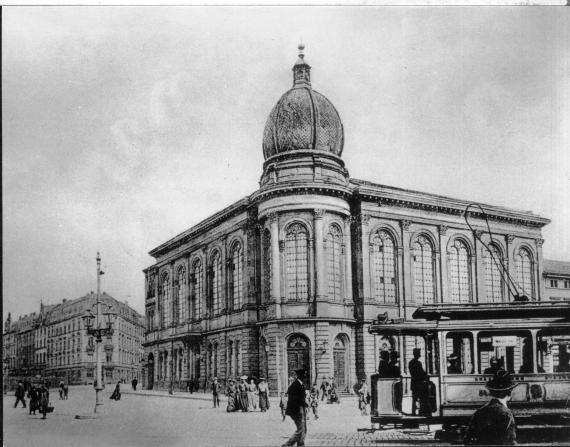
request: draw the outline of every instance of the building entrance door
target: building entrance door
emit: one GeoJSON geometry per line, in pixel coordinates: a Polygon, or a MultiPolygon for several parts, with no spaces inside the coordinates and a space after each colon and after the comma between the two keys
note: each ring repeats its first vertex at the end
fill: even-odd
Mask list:
{"type": "Polygon", "coordinates": [[[344,390],[348,389],[348,385],[347,380],[348,375],[346,371],[348,365],[346,344],[341,337],[336,337],[333,350],[334,374],[334,379],[337,389],[345,391],[344,390]]]}
{"type": "Polygon", "coordinates": [[[302,335],[298,334],[292,336],[289,340],[287,347],[288,367],[288,377],[290,377],[292,372],[298,369],[302,369],[305,370],[305,377],[303,382],[308,389],[310,389],[310,379],[311,375],[310,366],[310,356],[308,339],[302,335]]]}

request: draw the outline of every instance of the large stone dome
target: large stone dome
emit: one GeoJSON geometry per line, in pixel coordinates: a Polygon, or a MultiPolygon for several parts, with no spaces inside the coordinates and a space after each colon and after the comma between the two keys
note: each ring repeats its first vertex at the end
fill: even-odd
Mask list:
{"type": "Polygon", "coordinates": [[[263,138],[263,150],[265,159],[281,153],[298,150],[313,150],[326,151],[338,156],[342,154],[344,139],[343,127],[339,114],[331,102],[323,95],[312,89],[310,81],[310,67],[306,62],[302,51],[304,47],[299,45],[300,51],[299,58],[293,67],[294,77],[294,86],[283,95],[272,110],[266,123],[263,138]]]}

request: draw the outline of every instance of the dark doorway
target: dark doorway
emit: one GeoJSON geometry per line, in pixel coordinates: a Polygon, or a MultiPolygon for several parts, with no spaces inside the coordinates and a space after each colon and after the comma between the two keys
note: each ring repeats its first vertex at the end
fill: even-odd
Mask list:
{"type": "Polygon", "coordinates": [[[346,370],[349,363],[347,357],[348,351],[347,347],[347,343],[344,337],[338,336],[335,340],[333,349],[333,353],[334,379],[336,386],[339,390],[344,390],[348,389],[348,385],[347,380],[348,375],[346,370]]]}
{"type": "Polygon", "coordinates": [[[288,367],[288,377],[290,377],[291,373],[297,369],[301,369],[305,370],[305,377],[303,381],[308,390],[310,387],[310,379],[311,375],[310,366],[310,351],[308,339],[304,335],[296,334],[289,338],[287,347],[288,367]]]}

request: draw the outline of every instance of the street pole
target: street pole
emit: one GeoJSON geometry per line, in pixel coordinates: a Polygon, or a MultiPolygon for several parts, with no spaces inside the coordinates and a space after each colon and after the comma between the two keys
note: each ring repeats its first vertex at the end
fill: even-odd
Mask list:
{"type": "MultiPolygon", "coordinates": [[[[97,407],[103,404],[101,398],[101,393],[103,388],[102,383],[102,366],[101,351],[100,351],[102,340],[101,331],[99,330],[96,337],[96,388],[95,386],[96,393],[96,403],[94,412],[97,413],[97,407]]],[[[101,269],[100,271],[101,258],[99,252],[97,252],[97,290],[96,313],[95,328],[101,329],[100,324],[101,317],[100,314],[100,283],[101,269]]]]}

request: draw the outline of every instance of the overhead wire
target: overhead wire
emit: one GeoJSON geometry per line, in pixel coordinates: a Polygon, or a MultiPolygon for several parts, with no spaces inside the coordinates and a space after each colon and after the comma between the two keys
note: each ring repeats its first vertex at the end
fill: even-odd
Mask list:
{"type": "Polygon", "coordinates": [[[480,241],[485,248],[486,248],[498,269],[502,280],[506,285],[509,293],[513,296],[516,301],[528,301],[529,297],[524,293],[526,292],[512,277],[502,259],[496,256],[496,255],[489,245],[482,239],[480,234],[475,231],[468,218],[470,212],[470,208],[478,208],[484,219],[487,227],[487,231],[489,235],[491,244],[497,245],[494,240],[490,227],[489,220],[487,214],[481,205],[477,203],[471,203],[465,208],[464,215],[465,221],[470,230],[474,235],[475,238],[480,241]],[[523,292],[519,294],[519,288],[523,292]]]}

